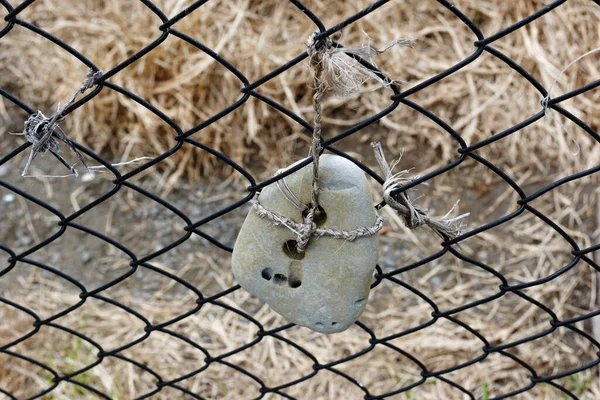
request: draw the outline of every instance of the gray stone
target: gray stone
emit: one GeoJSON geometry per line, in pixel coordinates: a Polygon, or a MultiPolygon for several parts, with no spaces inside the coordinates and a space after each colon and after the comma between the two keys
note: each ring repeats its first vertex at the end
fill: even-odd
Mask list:
{"type": "MultiPolygon", "coordinates": [[[[234,247],[232,262],[234,276],[243,288],[263,301],[289,321],[322,333],[340,332],[348,328],[358,319],[366,304],[378,255],[378,235],[366,236],[351,242],[329,237],[311,238],[304,254],[298,254],[287,249],[295,249],[296,235],[284,226],[274,226],[270,221],[260,218],[251,209],[240,231],[234,247]]],[[[320,184],[319,203],[326,213],[326,219],[319,227],[350,231],[360,226],[370,227],[375,224],[377,217],[364,172],[350,161],[336,155],[323,155],[320,160],[320,184]]],[[[259,197],[260,203],[268,210],[279,213],[299,223],[303,221],[302,213],[283,197],[277,186],[273,184],[263,189],[259,197]]],[[[284,179],[301,203],[309,204],[311,197],[312,163],[284,179]]]]}
{"type": "Polygon", "coordinates": [[[81,258],[84,263],[88,263],[91,259],[92,258],[90,253],[87,251],[83,251],[81,254],[81,258]]]}

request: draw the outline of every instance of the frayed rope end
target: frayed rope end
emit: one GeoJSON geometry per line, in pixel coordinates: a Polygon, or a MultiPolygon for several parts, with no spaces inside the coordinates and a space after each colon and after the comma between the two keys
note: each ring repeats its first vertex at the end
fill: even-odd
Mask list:
{"type": "Polygon", "coordinates": [[[406,191],[392,195],[392,191],[400,187],[413,182],[415,178],[408,178],[404,176],[408,171],[402,171],[394,174],[392,171],[394,166],[400,161],[393,162],[391,168],[385,158],[381,144],[378,142],[372,142],[371,146],[373,149],[378,163],[384,175],[385,181],[383,185],[383,197],[386,203],[395,210],[404,219],[405,225],[410,229],[414,229],[426,225],[445,240],[452,240],[461,235],[464,231],[464,219],[471,214],[467,213],[456,216],[459,200],[444,216],[438,217],[432,217],[427,215],[426,211],[416,208],[406,191]]]}
{"type": "MultiPolygon", "coordinates": [[[[356,98],[360,93],[361,86],[371,79],[376,80],[380,86],[386,88],[395,83],[383,72],[374,70],[363,65],[356,59],[352,55],[368,61],[373,64],[376,56],[397,45],[412,48],[415,42],[405,38],[395,39],[378,49],[368,44],[357,47],[333,47],[333,42],[329,37],[317,40],[318,32],[314,32],[309,38],[307,44],[310,57],[310,65],[314,67],[316,63],[320,63],[325,72],[325,82],[337,97],[344,99],[356,98]]],[[[365,34],[370,42],[370,38],[365,34]]]]}

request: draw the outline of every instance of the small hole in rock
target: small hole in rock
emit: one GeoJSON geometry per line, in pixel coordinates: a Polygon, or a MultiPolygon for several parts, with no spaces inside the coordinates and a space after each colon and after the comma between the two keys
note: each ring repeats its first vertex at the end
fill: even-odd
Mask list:
{"type": "MultiPolygon", "coordinates": [[[[319,205],[316,210],[315,215],[313,219],[313,222],[318,226],[320,226],[325,223],[327,219],[327,215],[324,209],[319,205]]],[[[307,203],[307,208],[302,214],[305,219],[308,212],[311,205],[307,203]]]]}
{"type": "Polygon", "coordinates": [[[289,283],[290,287],[293,288],[297,288],[301,286],[302,282],[299,280],[290,280],[289,283]]]}
{"type": "Polygon", "coordinates": [[[277,284],[284,284],[287,282],[287,278],[285,275],[281,274],[275,274],[274,277],[274,282],[277,284]]]}
{"type": "Polygon", "coordinates": [[[300,260],[304,258],[305,254],[306,253],[298,251],[297,246],[297,241],[295,240],[287,240],[283,245],[283,250],[285,254],[289,257],[293,259],[300,260]]]}
{"type": "Polygon", "coordinates": [[[301,286],[302,282],[303,275],[302,264],[300,261],[291,261],[289,265],[289,284],[291,288],[297,288],[301,286]]]}
{"type": "Polygon", "coordinates": [[[264,279],[267,280],[271,280],[273,276],[273,272],[271,268],[266,268],[264,269],[263,269],[261,274],[264,279]]]}
{"type": "Polygon", "coordinates": [[[331,324],[332,326],[337,325],[337,322],[332,322],[331,324]]]}

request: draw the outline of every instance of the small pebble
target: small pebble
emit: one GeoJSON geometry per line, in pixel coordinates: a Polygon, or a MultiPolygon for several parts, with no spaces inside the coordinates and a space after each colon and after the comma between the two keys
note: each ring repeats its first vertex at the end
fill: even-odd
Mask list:
{"type": "Polygon", "coordinates": [[[8,203],[10,203],[14,201],[15,199],[15,195],[11,193],[10,193],[3,195],[3,202],[8,203]]]}

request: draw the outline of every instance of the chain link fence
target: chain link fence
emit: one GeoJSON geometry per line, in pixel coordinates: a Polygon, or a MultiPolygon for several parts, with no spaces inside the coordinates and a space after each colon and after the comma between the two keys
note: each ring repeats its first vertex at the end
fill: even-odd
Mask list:
{"type": "MultiPolygon", "coordinates": [[[[248,171],[224,154],[191,137],[245,104],[252,97],[267,104],[278,112],[295,121],[308,132],[312,131],[311,124],[287,107],[256,91],[262,85],[307,59],[308,54],[304,52],[252,83],[229,62],[197,39],[179,31],[173,26],[209,1],[197,1],[173,17],[168,17],[149,0],[139,1],[163,22],[156,29],[160,37],[115,67],[96,76],[93,89],[63,111],[60,117],[66,117],[87,102],[92,102],[101,91],[115,91],[151,111],[173,129],[176,146],[123,175],[107,161],[82,145],[72,142],[73,146],[87,158],[95,160],[114,175],[112,190],[70,215],[64,215],[41,198],[34,197],[25,190],[0,180],[4,188],[42,207],[60,219],[58,232],[20,253],[0,243],[5,265],[0,266],[0,280],[19,263],[25,263],[44,270],[70,282],[80,288],[80,302],[48,318],[43,318],[30,309],[7,298],[0,297],[0,302],[30,315],[35,321],[29,332],[9,343],[1,343],[0,352],[46,370],[52,377],[50,387],[30,398],[48,396],[62,382],[68,382],[81,388],[86,397],[93,394],[107,399],[109,395],[77,378],[109,358],[116,358],[140,368],[155,377],[155,389],[137,398],[148,398],[168,387],[198,400],[205,397],[181,386],[182,381],[202,373],[213,364],[218,364],[244,375],[260,386],[260,399],[269,393],[292,399],[284,390],[312,378],[323,369],[336,374],[363,392],[365,399],[385,398],[404,393],[434,378],[462,391],[467,398],[475,399],[476,395],[449,377],[450,373],[477,363],[493,354],[509,358],[530,372],[530,383],[516,390],[498,395],[496,399],[513,397],[543,383],[553,386],[569,398],[578,398],[561,383],[560,379],[591,368],[600,363],[600,343],[590,334],[576,327],[576,323],[600,315],[600,310],[561,321],[549,305],[541,303],[525,293],[524,289],[544,284],[585,263],[600,273],[600,267],[593,259],[592,252],[600,250],[600,244],[581,249],[573,237],[531,204],[534,200],[562,185],[599,172],[600,164],[561,179],[529,194],[496,165],[479,155],[477,151],[534,123],[553,111],[571,121],[600,144],[600,135],[583,121],[562,107],[561,103],[600,86],[600,81],[593,82],[554,98],[549,97],[547,89],[524,68],[493,46],[495,42],[548,13],[557,12],[567,0],[554,1],[518,22],[488,37],[458,8],[445,0],[437,0],[469,28],[473,35],[474,53],[448,69],[405,91],[392,84],[389,107],[321,143],[326,151],[350,159],[381,185],[383,179],[362,162],[335,147],[336,143],[370,125],[401,107],[412,108],[439,126],[456,146],[456,159],[447,165],[427,174],[396,190],[400,193],[443,174],[470,159],[490,170],[511,187],[518,196],[516,211],[442,243],[437,253],[418,262],[387,272],[378,266],[373,285],[374,292],[383,281],[412,292],[431,306],[431,317],[428,321],[384,337],[378,337],[368,325],[357,321],[357,326],[370,336],[366,349],[331,362],[322,363],[317,356],[280,333],[294,326],[290,324],[268,331],[253,316],[219,301],[222,297],[241,289],[237,285],[209,297],[188,282],[153,265],[153,260],[168,253],[195,235],[230,253],[232,248],[203,230],[203,226],[245,205],[261,189],[309,164],[311,158],[273,178],[260,182],[248,171]],[[170,35],[204,52],[237,77],[242,87],[238,99],[228,107],[186,131],[164,113],[137,95],[111,82],[111,78],[165,42],[170,35]],[[410,100],[410,96],[450,76],[485,53],[501,60],[536,88],[543,100],[538,113],[525,119],[520,123],[477,143],[469,144],[448,124],[427,109],[410,100]],[[208,153],[237,171],[248,183],[247,194],[232,204],[198,220],[194,220],[161,198],[130,182],[133,178],[187,146],[192,146],[208,153]],[[572,259],[549,277],[512,285],[505,276],[493,268],[461,252],[460,242],[512,220],[523,213],[532,213],[572,246],[572,259]],[[149,254],[142,254],[89,227],[76,223],[77,218],[95,211],[99,203],[110,202],[113,195],[126,187],[154,201],[178,216],[186,224],[179,239],[149,254]],[[94,290],[88,290],[82,283],[50,266],[37,262],[30,258],[34,253],[58,239],[70,229],[94,236],[130,256],[130,271],[94,290]],[[495,276],[499,283],[496,294],[443,311],[425,294],[401,279],[400,274],[422,267],[444,255],[452,255],[495,276]],[[184,286],[197,296],[196,307],[166,322],[153,325],[137,311],[103,295],[105,291],[134,275],[139,269],[150,269],[184,286]],[[503,297],[506,293],[512,293],[547,313],[549,321],[545,330],[517,341],[494,346],[477,330],[460,320],[458,313],[503,297]],[[432,370],[419,360],[419,354],[410,354],[390,341],[426,328],[443,319],[463,327],[480,341],[481,353],[478,357],[443,370],[432,370]],[[170,326],[198,312],[207,304],[225,308],[245,318],[258,329],[257,336],[240,347],[217,356],[192,339],[170,330],[170,326]],[[57,323],[58,319],[82,306],[89,299],[106,302],[145,321],[144,334],[136,340],[113,349],[105,349],[87,335],[57,323]],[[597,350],[597,358],[587,364],[549,376],[541,376],[531,365],[509,352],[511,348],[549,335],[559,328],[567,329],[582,340],[589,341],[597,350]],[[284,342],[314,362],[312,373],[273,387],[242,366],[230,361],[234,356],[268,337],[284,342]],[[402,355],[421,369],[421,379],[391,392],[376,395],[355,378],[339,370],[339,365],[362,356],[380,346],[402,355]],[[86,367],[61,375],[49,365],[14,351],[16,346],[39,332],[45,325],[76,336],[97,349],[97,360],[86,367]],[[176,337],[205,354],[204,363],[195,370],[173,379],[166,379],[150,367],[122,354],[127,349],[148,339],[155,331],[176,337]]],[[[75,57],[93,71],[100,71],[90,60],[68,44],[20,17],[21,13],[36,0],[26,0],[14,8],[7,0],[0,0],[0,5],[6,9],[5,25],[0,31],[0,41],[16,24],[44,37],[75,57]]],[[[318,40],[330,37],[352,23],[382,7],[388,0],[377,1],[336,25],[328,28],[301,0],[289,1],[314,23],[318,40]]],[[[0,88],[0,95],[32,116],[36,111],[8,91],[0,88]]],[[[1,157],[0,166],[30,149],[31,143],[26,142],[1,157]]],[[[0,392],[12,400],[17,397],[0,387],[0,392]]],[[[358,58],[360,63],[379,73],[376,67],[358,58]]]]}

